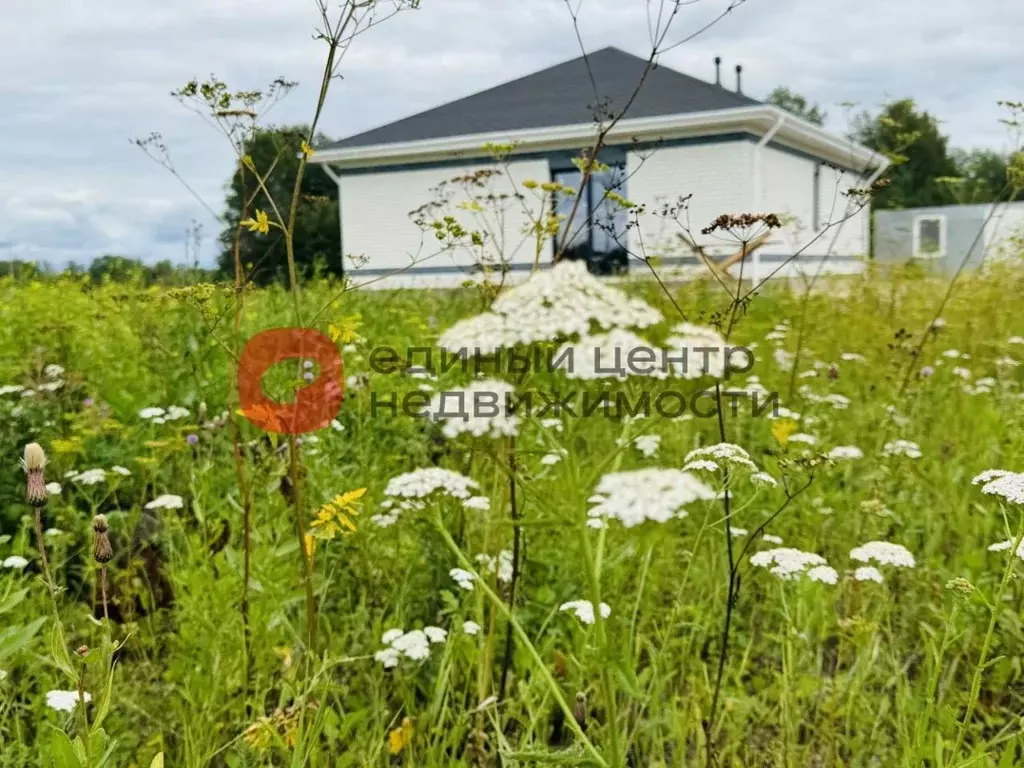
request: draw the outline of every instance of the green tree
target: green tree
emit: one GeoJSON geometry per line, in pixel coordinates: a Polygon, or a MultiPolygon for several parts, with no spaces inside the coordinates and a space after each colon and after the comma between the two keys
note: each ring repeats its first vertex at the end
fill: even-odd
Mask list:
{"type": "Polygon", "coordinates": [[[885,104],[876,116],[864,111],[855,119],[852,136],[857,141],[886,155],[894,163],[887,173],[890,184],[874,196],[874,205],[879,208],[904,208],[933,205],[952,204],[958,202],[946,180],[957,175],[958,169],[949,152],[947,137],[940,132],[937,120],[927,112],[918,110],[913,99],[902,99],[885,104]]]}
{"type": "MultiPolygon", "coordinates": [[[[296,267],[301,277],[311,277],[316,273],[341,274],[338,195],[336,185],[320,168],[309,168],[304,175],[296,220],[294,242],[296,267]]],[[[252,161],[252,167],[261,174],[268,174],[265,186],[277,208],[286,215],[290,205],[302,144],[308,129],[301,126],[261,129],[246,146],[246,154],[252,161]]],[[[222,248],[218,263],[223,275],[234,276],[234,248],[238,222],[261,210],[272,214],[273,206],[250,168],[239,166],[231,178],[226,203],[226,226],[219,238],[222,248]],[[248,207],[244,217],[242,212],[247,201],[248,207]]],[[[240,235],[240,252],[243,269],[256,284],[264,285],[287,276],[287,261],[284,243],[280,230],[273,228],[265,235],[243,229],[240,235]]],[[[319,145],[329,140],[319,135],[315,143],[319,145]]]]}
{"type": "Polygon", "coordinates": [[[93,260],[87,270],[93,282],[101,282],[105,280],[116,282],[127,282],[134,279],[139,280],[146,279],[146,269],[142,262],[136,259],[131,259],[121,256],[107,254],[93,260]]]}
{"type": "Polygon", "coordinates": [[[805,97],[783,86],[778,86],[768,95],[766,102],[776,106],[807,121],[819,126],[823,125],[826,115],[816,104],[810,105],[805,97]]]}
{"type": "MultiPolygon", "coordinates": [[[[974,149],[970,150],[954,149],[951,156],[957,168],[956,177],[948,180],[958,201],[964,203],[987,203],[999,200],[1006,200],[1009,194],[1008,183],[1008,169],[1013,159],[1019,152],[1008,156],[993,150],[985,149],[974,149]]],[[[1024,192],[1017,191],[1014,200],[1024,200],[1024,192]]]]}

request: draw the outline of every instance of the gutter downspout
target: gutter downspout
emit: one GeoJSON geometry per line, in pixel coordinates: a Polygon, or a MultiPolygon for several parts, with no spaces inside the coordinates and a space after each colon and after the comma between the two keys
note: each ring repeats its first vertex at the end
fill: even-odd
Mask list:
{"type": "MultiPolygon", "coordinates": [[[[874,243],[872,235],[874,226],[873,217],[874,212],[873,205],[869,203],[869,213],[866,223],[867,232],[865,234],[865,239],[867,246],[869,260],[874,260],[874,243]]],[[[878,179],[892,164],[890,160],[883,155],[879,155],[881,162],[874,172],[866,179],[866,188],[870,190],[872,186],[878,179]]]]}
{"type": "Polygon", "coordinates": [[[329,163],[322,163],[321,166],[325,172],[336,184],[338,191],[339,238],[339,258],[342,270],[342,276],[345,276],[346,270],[344,260],[343,235],[344,230],[343,225],[342,197],[341,178],[331,167],[329,163]]]}
{"type": "MultiPolygon", "coordinates": [[[[762,190],[761,186],[762,174],[762,150],[774,137],[786,121],[786,113],[779,115],[774,124],[754,146],[752,175],[753,179],[752,202],[751,213],[759,213],[762,205],[762,190]]],[[[756,285],[760,278],[760,248],[752,254],[752,271],[751,278],[756,285]]]]}

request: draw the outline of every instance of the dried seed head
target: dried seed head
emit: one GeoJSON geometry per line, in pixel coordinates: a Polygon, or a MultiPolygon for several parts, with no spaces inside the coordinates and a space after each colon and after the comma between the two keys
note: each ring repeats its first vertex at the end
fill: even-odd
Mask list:
{"type": "Polygon", "coordinates": [[[24,457],[22,461],[22,465],[26,472],[37,470],[42,470],[46,463],[46,456],[42,447],[37,443],[30,443],[25,446],[24,453],[24,457]]]}
{"type": "Polygon", "coordinates": [[[45,486],[44,469],[46,462],[45,453],[40,445],[36,443],[26,444],[21,464],[27,475],[26,490],[26,499],[30,505],[38,509],[46,505],[48,495],[45,486]]]}
{"type": "Polygon", "coordinates": [[[113,553],[108,534],[108,525],[106,517],[101,514],[94,516],[92,525],[94,533],[93,546],[93,553],[95,561],[101,564],[105,564],[112,559],[113,553]]]}

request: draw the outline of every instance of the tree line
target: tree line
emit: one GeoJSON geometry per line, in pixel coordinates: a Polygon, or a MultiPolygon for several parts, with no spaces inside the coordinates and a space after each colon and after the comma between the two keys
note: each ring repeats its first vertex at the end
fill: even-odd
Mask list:
{"type": "MultiPolygon", "coordinates": [[[[937,119],[908,98],[888,102],[875,112],[863,111],[853,116],[847,137],[887,155],[893,163],[886,175],[890,182],[872,201],[876,210],[965,203],[984,203],[1007,199],[1008,175],[1024,172],[1024,154],[1005,155],[993,150],[952,148],[937,119]]],[[[219,250],[217,264],[213,269],[176,266],[167,260],[150,265],[141,260],[114,255],[102,255],[86,267],[70,264],[61,272],[88,276],[94,281],[131,281],[169,285],[229,278],[234,274],[235,248],[254,284],[263,285],[287,278],[284,244],[279,237],[262,235],[237,226],[257,209],[267,210],[271,205],[248,168],[238,164],[227,185],[223,228],[217,239],[219,250]]],[[[301,277],[341,276],[339,211],[337,185],[320,169],[314,168],[305,174],[301,188],[295,234],[295,262],[301,277]]],[[[245,148],[254,168],[271,170],[264,185],[280,208],[289,207],[302,141],[308,129],[302,125],[261,129],[245,148]]],[[[781,85],[769,94],[766,101],[812,123],[823,126],[827,115],[820,107],[781,85]]],[[[47,265],[0,260],[0,276],[38,277],[59,273],[47,265]]],[[[331,141],[327,136],[318,136],[318,147],[331,141]]],[[[1018,193],[1014,199],[1024,199],[1024,193],[1018,193]]]]}

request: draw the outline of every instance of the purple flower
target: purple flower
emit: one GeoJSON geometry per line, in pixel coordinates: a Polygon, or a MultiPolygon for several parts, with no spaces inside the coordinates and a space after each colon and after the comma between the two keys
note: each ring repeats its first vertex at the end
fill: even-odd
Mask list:
{"type": "Polygon", "coordinates": [[[94,399],[90,397],[86,398],[83,402],[83,406],[86,408],[91,408],[94,404],[94,399]]]}
{"type": "Polygon", "coordinates": [[[934,373],[934,368],[931,366],[924,366],[920,372],[920,377],[925,378],[932,376],[934,373]]]}
{"type": "Polygon", "coordinates": [[[191,446],[195,446],[199,440],[198,436],[195,434],[189,434],[186,438],[186,442],[191,446]]]}

